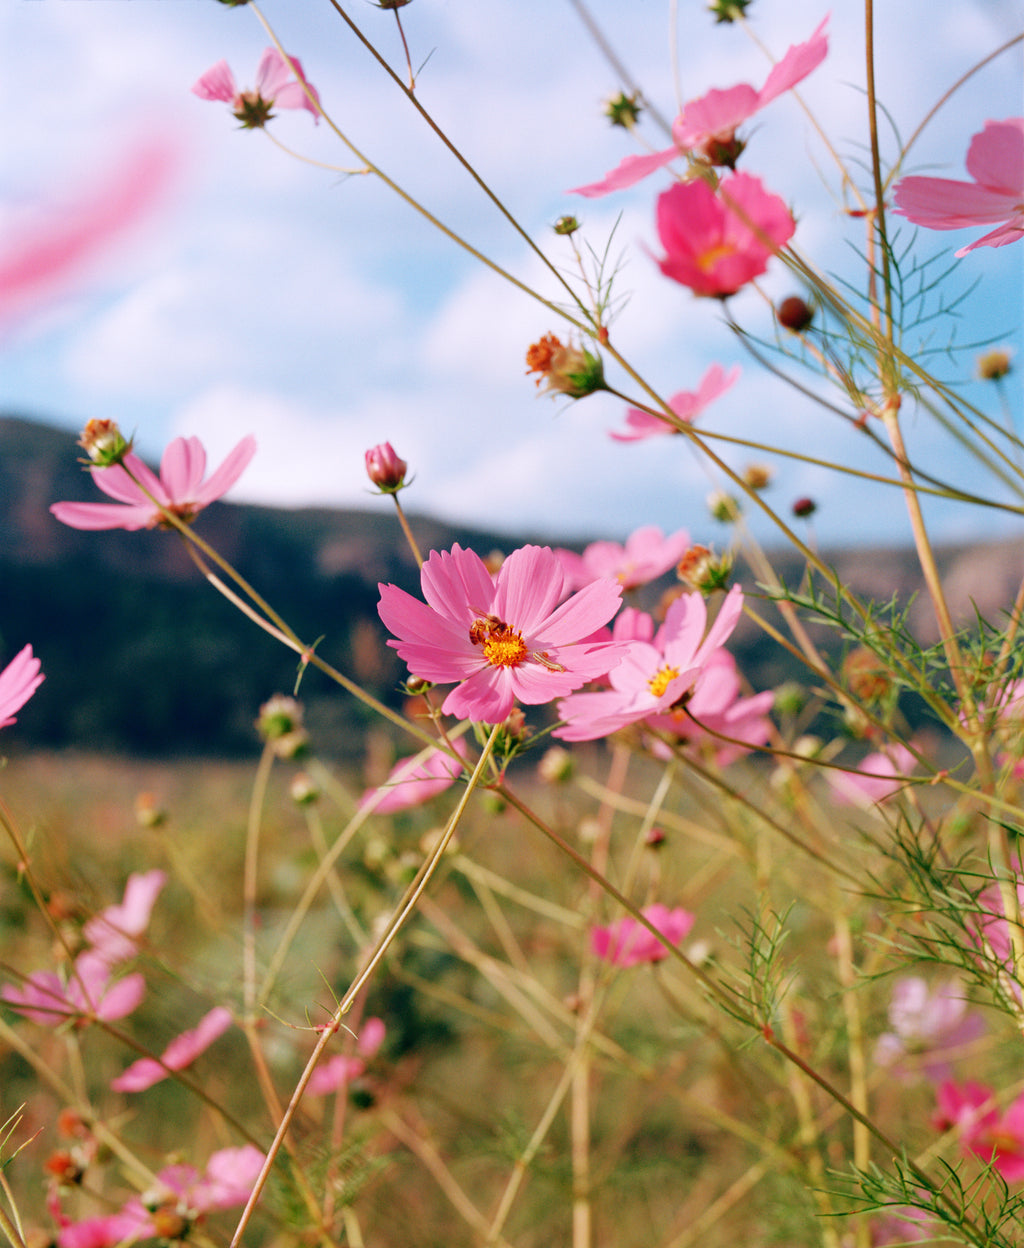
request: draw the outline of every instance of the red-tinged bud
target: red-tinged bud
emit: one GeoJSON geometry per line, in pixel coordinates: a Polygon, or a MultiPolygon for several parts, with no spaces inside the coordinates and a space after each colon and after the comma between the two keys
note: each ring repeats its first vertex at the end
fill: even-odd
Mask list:
{"type": "Polygon", "coordinates": [[[807,518],[814,514],[817,509],[817,505],[815,501],[808,497],[802,497],[797,499],[792,505],[792,512],[794,516],[801,518],[807,518]]]}
{"type": "Polygon", "coordinates": [[[321,790],[317,782],[305,772],[300,772],[293,778],[289,787],[290,798],[298,805],[304,806],[314,804],[321,795],[321,790]]]}
{"type": "Polygon", "coordinates": [[[645,839],[645,843],[647,847],[654,849],[660,848],[664,843],[666,839],[666,835],[663,830],[657,827],[652,827],[647,833],[645,839]]]}
{"type": "Polygon", "coordinates": [[[399,457],[389,442],[385,442],[367,450],[364,454],[367,474],[372,483],[376,485],[382,493],[395,493],[404,487],[408,466],[407,462],[399,457]]]}
{"type": "Polygon", "coordinates": [[[815,309],[799,296],[791,296],[781,301],[776,310],[776,318],[783,327],[795,333],[802,333],[812,324],[815,309]]]}
{"type": "Polygon", "coordinates": [[[122,463],[124,457],[132,448],[132,442],[124,437],[115,421],[103,419],[93,419],[88,421],[77,443],[86,453],[93,464],[100,468],[122,463]]]}

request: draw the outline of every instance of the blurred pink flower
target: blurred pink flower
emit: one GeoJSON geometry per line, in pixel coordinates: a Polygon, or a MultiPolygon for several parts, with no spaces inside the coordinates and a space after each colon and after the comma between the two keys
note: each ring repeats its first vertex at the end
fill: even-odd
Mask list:
{"type": "Polygon", "coordinates": [[[961,1086],[947,1080],[937,1090],[938,1109],[932,1123],[940,1132],[956,1128],[961,1136],[961,1149],[964,1155],[974,1154],[987,1163],[994,1163],[995,1168],[1008,1183],[1024,1180],[1024,1095],[1020,1096],[1001,1112],[994,1102],[992,1088],[970,1081],[961,1086]]]}
{"type": "Polygon", "coordinates": [[[204,100],[230,103],[234,115],[242,124],[243,128],[260,128],[272,117],[272,107],[291,109],[304,108],[312,113],[318,123],[320,114],[318,94],[305,77],[298,58],[290,58],[300,82],[294,78],[288,63],[276,48],[268,47],[262,54],[257,70],[255,89],[239,92],[227,61],[221,60],[204,73],[191,88],[192,92],[204,100]],[[306,93],[303,83],[308,87],[313,99],[306,93]]]}
{"type": "MultiPolygon", "coordinates": [[[[596,926],[591,929],[591,947],[596,956],[617,966],[629,967],[644,963],[659,961],[668,956],[668,950],[647,929],[631,916],[624,916],[606,927],[596,926]]],[[[669,909],[659,903],[641,909],[641,913],[674,946],[685,938],[694,924],[695,916],[682,908],[669,909]]]]}
{"type": "Polygon", "coordinates": [[[130,1244],[139,1239],[151,1237],[148,1217],[140,1202],[135,1202],[132,1207],[116,1213],[84,1219],[78,1222],[64,1221],[56,1235],[57,1248],[112,1248],[116,1245],[130,1244]]]}
{"type": "Polygon", "coordinates": [[[0,674],[0,728],[6,727],[16,722],[15,712],[22,708],[43,681],[40,661],[34,657],[31,645],[26,645],[7,665],[0,674]]]}
{"type": "Polygon", "coordinates": [[[887,752],[873,753],[864,758],[859,769],[855,771],[845,771],[833,768],[828,770],[827,777],[832,793],[833,800],[839,805],[856,805],[867,807],[887,800],[898,794],[906,784],[902,777],[912,772],[916,764],[916,758],[905,745],[896,744],[888,747],[887,752]]]}
{"type": "Polygon", "coordinates": [[[579,589],[605,577],[615,580],[626,590],[646,584],[660,577],[677,563],[689,546],[689,534],[682,529],[666,537],[658,526],[646,526],[634,531],[623,546],[610,541],[598,541],[587,546],[581,555],[560,547],[555,552],[565,577],[567,588],[579,589]]]}
{"type": "Polygon", "coordinates": [[[15,1010],[36,1023],[52,1028],[68,1017],[87,1021],[93,1017],[107,1021],[119,1019],[133,1012],[142,1001],[146,990],[144,977],[138,972],[112,982],[110,966],[102,956],[91,950],[77,956],[66,985],[55,972],[41,971],[31,973],[20,986],[3,985],[0,995],[15,1010]]]}
{"type": "Polygon", "coordinates": [[[1024,232],[1024,118],[1018,117],[999,122],[987,121],[983,130],[972,137],[965,164],[973,182],[922,176],[909,176],[900,180],[894,188],[895,212],[928,229],[951,230],[998,223],[997,228],[955,252],[958,258],[981,246],[998,247],[1020,240],[1024,232]]]}
{"type": "Polygon", "coordinates": [[[717,195],[703,180],[676,184],[660,195],[657,202],[657,230],[667,255],[657,263],[666,276],[690,288],[696,295],[726,297],[735,293],[745,284],[766,271],[771,256],[790,240],[796,225],[783,200],[765,190],[758,179],[746,174],[735,174],[721,181],[717,195]]]}
{"type": "Polygon", "coordinates": [[[623,727],[669,713],[674,706],[689,695],[705,667],[732,632],[743,609],[743,593],[737,585],[726,595],[714,623],[707,629],[707,611],[703,597],[698,593],[684,594],[670,605],[664,623],[652,641],[629,641],[619,664],[609,672],[610,691],[573,693],[558,704],[558,714],[565,723],[552,734],[569,741],[592,740],[612,734],[623,727]]]}
{"type": "Polygon", "coordinates": [[[138,952],[139,938],[145,931],[149,923],[153,906],[168,878],[160,868],[148,872],[132,874],[127,880],[122,903],[109,907],[86,922],[83,928],[83,936],[97,954],[111,966],[129,959],[138,952]]]}
{"type": "Polygon", "coordinates": [[[735,131],[741,124],[784,92],[793,88],[820,64],[827,53],[826,17],[807,42],[791,47],[770,72],[760,92],[745,83],[726,90],[712,90],[703,96],[686,104],[672,126],[673,147],[654,153],[627,157],[602,180],[569,191],[587,197],[598,197],[633,185],[686,152],[694,149],[711,163],[732,164],[742,147],[735,139],[735,131]]]}
{"type": "MultiPolygon", "coordinates": [[[[977,898],[978,913],[971,927],[971,934],[979,946],[986,950],[986,960],[989,964],[993,961],[997,964],[1004,982],[1019,999],[1023,995],[1016,967],[1010,927],[1006,914],[1002,891],[998,883],[994,882],[983,890],[977,898]]],[[[1018,877],[1016,888],[1018,907],[1024,915],[1024,881],[1018,877]]]]}
{"type": "Polygon", "coordinates": [[[388,641],[417,677],[440,683],[459,682],[444,701],[442,712],[494,724],[506,719],[517,699],[526,704],[543,704],[605,673],[618,654],[607,645],[580,644],[582,640],[606,623],[618,608],[622,589],[609,579],[595,582],[559,605],[565,583],[556,555],[548,548],[526,546],[513,552],[493,577],[477,554],[457,545],[449,552],[432,552],[420,571],[425,604],[394,585],[380,585],[379,615],[396,640],[388,641]]]}
{"type": "MultiPolygon", "coordinates": [[[[405,758],[394,765],[383,785],[366,790],[359,802],[360,808],[366,805],[378,794],[384,791],[385,795],[374,804],[374,813],[387,814],[420,805],[450,788],[464,769],[445,751],[434,749],[418,766],[410,767],[411,758],[405,758]]],[[[460,738],[452,744],[459,757],[466,758],[468,751],[464,740],[460,738]]]]}
{"type": "Polygon", "coordinates": [[[139,1059],[111,1082],[111,1088],[116,1091],[127,1092],[138,1092],[146,1089],[168,1077],[170,1072],[182,1070],[191,1063],[231,1026],[232,1019],[229,1011],[223,1007],[215,1007],[203,1017],[195,1029],[182,1033],[170,1042],[159,1060],[148,1058],[139,1059]]]}
{"type": "MultiPolygon", "coordinates": [[[[668,405],[679,419],[688,423],[696,419],[710,403],[728,390],[739,377],[740,369],[735,365],[727,374],[717,362],[708,369],[695,392],[682,391],[672,396],[668,405]]],[[[624,442],[641,440],[652,436],[679,433],[676,429],[663,418],[635,408],[629,408],[626,415],[626,429],[609,433],[613,439],[624,442]]]]}
{"type": "Polygon", "coordinates": [[[365,453],[365,465],[368,477],[384,493],[394,493],[404,485],[408,467],[408,463],[399,457],[388,441],[368,449],[365,453]]]}
{"type": "Polygon", "coordinates": [[[356,1056],[336,1055],[316,1068],[307,1084],[306,1093],[310,1095],[324,1095],[337,1091],[364,1073],[367,1061],[375,1055],[383,1041],[385,1034],[385,1025],[381,1019],[372,1016],[364,1022],[356,1042],[356,1056]]]}
{"type": "Polygon", "coordinates": [[[126,454],[122,465],[93,469],[91,475],[100,490],[118,501],[113,504],[62,502],[51,505],[50,511],[60,521],[74,528],[93,530],[121,528],[131,531],[167,525],[160,510],[147,496],[147,492],[164,507],[186,522],[207,506],[228,492],[241,476],[257,449],[255,438],[250,434],[239,442],[220,466],[204,483],[206,453],[198,437],[176,438],[167,447],[162,458],[159,478],[133,453],[126,454]]]}
{"type": "Polygon", "coordinates": [[[978,1012],[969,1012],[962,986],[952,979],[932,986],[920,977],[902,977],[894,985],[888,1011],[888,1019],[892,1030],[879,1036],[874,1053],[874,1060],[878,1065],[890,1068],[902,1078],[919,1069],[930,1079],[939,1082],[950,1077],[949,1053],[979,1037],[985,1030],[984,1020],[978,1012]],[[919,1054],[920,1060],[908,1065],[903,1059],[919,1054]]]}

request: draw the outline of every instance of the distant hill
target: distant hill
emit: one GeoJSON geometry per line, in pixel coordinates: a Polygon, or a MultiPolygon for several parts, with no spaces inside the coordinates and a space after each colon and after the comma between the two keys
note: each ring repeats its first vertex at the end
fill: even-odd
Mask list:
{"type": "MultiPolygon", "coordinates": [[[[48,679],[19,717],[18,731],[3,740],[4,751],[35,745],[68,746],[144,754],[235,754],[254,750],[253,718],[268,695],[293,689],[296,660],[203,582],[176,535],[165,532],[79,532],[57,523],[47,510],[54,500],[97,500],[98,493],[83,470],[74,436],[22,418],[0,417],[0,652],[4,661],[27,641],[41,658],[48,679]]],[[[306,640],[324,636],[320,651],[379,696],[395,702],[404,668],[387,647],[376,609],[379,580],[417,589],[416,568],[386,499],[369,509],[279,509],[218,502],[197,520],[197,531],[239,569],[306,640]]],[[[942,555],[953,605],[965,622],[972,617],[971,599],[994,621],[1012,600],[1024,573],[1024,551],[1017,542],[949,550],[942,555]]],[[[896,591],[905,600],[922,589],[912,551],[846,550],[829,557],[845,581],[870,598],[887,599],[896,591]]],[[[301,692],[321,750],[339,755],[360,753],[362,708],[310,671],[301,692]]],[[[447,548],[457,541],[482,553],[545,537],[525,534],[519,541],[414,515],[411,520],[422,549],[447,548]]],[[[795,673],[776,647],[747,627],[738,639],[737,654],[751,684],[761,689],[795,673]]],[[[923,595],[910,618],[924,640],[935,635],[923,595]]],[[[790,583],[798,583],[800,566],[787,554],[775,563],[790,583]]]]}

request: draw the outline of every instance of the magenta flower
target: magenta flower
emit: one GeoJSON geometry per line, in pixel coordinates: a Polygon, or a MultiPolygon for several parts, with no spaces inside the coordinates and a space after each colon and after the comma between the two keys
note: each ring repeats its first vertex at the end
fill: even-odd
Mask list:
{"type": "Polygon", "coordinates": [[[33,656],[31,645],[26,645],[7,665],[0,674],[0,728],[6,727],[16,722],[15,712],[21,709],[32,696],[44,679],[42,674],[40,661],[33,656]]]}
{"type": "MultiPolygon", "coordinates": [[[[727,391],[739,377],[740,369],[736,365],[727,373],[717,364],[713,364],[707,371],[701,381],[696,392],[680,391],[669,400],[669,406],[680,420],[689,423],[696,419],[710,403],[727,391]]],[[[652,436],[679,433],[676,429],[662,417],[631,407],[626,414],[626,429],[609,433],[613,439],[624,442],[643,440],[652,436]]]]}
{"type": "Polygon", "coordinates": [[[95,953],[103,958],[110,967],[127,960],[138,952],[139,939],[148,926],[153,906],[168,878],[160,868],[148,872],[131,874],[126,884],[123,901],[106,909],[86,922],[83,929],[83,936],[91,945],[95,953]]]}
{"type": "Polygon", "coordinates": [[[1024,1181],[1024,1095],[1020,1096],[1002,1113],[995,1104],[992,1088],[968,1080],[962,1087],[948,1080],[937,1091],[938,1109],[932,1124],[940,1131],[958,1129],[961,1139],[961,1149],[965,1156],[973,1154],[992,1164],[1007,1182],[1024,1181]]]}
{"type": "Polygon", "coordinates": [[[586,197],[598,197],[633,185],[681,155],[694,150],[711,164],[733,164],[743,145],[736,140],[735,133],[740,125],[780,95],[794,87],[819,65],[827,53],[828,43],[824,30],[826,17],[807,42],[792,46],[773,68],[759,92],[745,83],[726,90],[714,90],[686,104],[672,126],[673,147],[654,153],[627,157],[602,180],[570,191],[586,197]]]}
{"type": "Polygon", "coordinates": [[[670,605],[663,625],[651,642],[639,640],[628,643],[620,662],[609,674],[610,691],[573,693],[558,704],[559,717],[566,722],[552,734],[568,741],[596,740],[630,725],[671,713],[676,704],[683,705],[706,666],[734,629],[743,608],[743,593],[737,585],[726,595],[714,623],[707,629],[707,612],[703,597],[696,593],[682,595],[670,605]]]}
{"type": "Polygon", "coordinates": [[[1019,240],[1024,234],[1024,118],[1017,117],[1000,122],[987,121],[983,130],[972,137],[965,163],[973,182],[922,176],[909,176],[899,180],[894,189],[896,212],[918,225],[937,230],[950,230],[997,224],[997,228],[954,253],[959,258],[981,246],[1000,247],[1019,240]]]}
{"type": "Polygon", "coordinates": [[[587,546],[582,555],[560,548],[555,551],[569,588],[580,588],[602,578],[615,579],[625,591],[646,584],[658,578],[674,566],[689,547],[689,534],[682,529],[666,537],[658,526],[645,526],[635,531],[628,537],[624,546],[610,541],[598,541],[587,546]]]}
{"type": "Polygon", "coordinates": [[[912,771],[916,764],[916,758],[906,746],[896,744],[889,747],[887,752],[872,753],[865,758],[858,771],[829,770],[827,776],[834,802],[841,805],[856,805],[867,807],[887,800],[898,794],[907,782],[902,778],[912,771]]]}
{"type": "MultiPolygon", "coordinates": [[[[388,814],[420,805],[450,788],[463,770],[460,764],[445,751],[434,749],[419,765],[411,766],[411,758],[404,758],[393,767],[383,785],[369,789],[363,795],[359,804],[361,808],[371,802],[377,794],[385,793],[374,804],[373,813],[388,814]]],[[[468,752],[465,742],[461,738],[452,744],[459,757],[466,758],[468,752]]]]}
{"type": "Polygon", "coordinates": [[[506,719],[517,699],[526,704],[543,704],[606,673],[619,654],[607,644],[585,644],[583,640],[611,619],[619,604],[622,589],[610,580],[598,580],[557,606],[564,592],[564,578],[556,555],[548,548],[526,546],[513,552],[493,577],[477,554],[455,545],[450,552],[432,552],[420,571],[425,604],[394,585],[380,585],[379,615],[396,640],[388,641],[417,677],[437,683],[459,682],[443,702],[443,713],[494,724],[506,719]]]}
{"type": "Polygon", "coordinates": [[[297,58],[290,59],[299,80],[293,78],[292,68],[275,47],[268,47],[262,54],[257,70],[255,88],[239,93],[232,73],[225,60],[221,60],[204,73],[190,90],[202,99],[229,103],[235,116],[245,128],[261,128],[272,116],[272,107],[291,109],[304,108],[312,113],[318,123],[320,114],[318,93],[307,81],[297,58]],[[312,101],[303,85],[310,90],[312,101]]]}
{"type": "Polygon", "coordinates": [[[124,456],[123,465],[92,469],[92,478],[101,491],[118,501],[114,504],[62,502],[51,505],[50,511],[61,522],[78,529],[96,530],[118,528],[134,531],[167,525],[157,503],[187,522],[204,508],[224,495],[237,481],[255,453],[258,446],[251,434],[240,441],[208,479],[203,480],[206,469],[206,453],[198,437],[176,438],[167,446],[162,459],[159,479],[133,452],[124,456]]]}
{"type": "MultiPolygon", "coordinates": [[[[624,916],[606,927],[596,926],[591,930],[591,947],[596,956],[619,967],[626,967],[663,960],[669,955],[664,945],[636,920],[630,916],[624,916]]],[[[642,908],[641,913],[671,944],[676,945],[685,938],[694,924],[695,916],[682,908],[669,909],[660,903],[642,908]]]]}
{"type": "Polygon", "coordinates": [[[657,230],[667,255],[657,263],[666,276],[690,288],[696,295],[726,297],[735,293],[745,284],[766,271],[770,259],[795,233],[795,223],[783,200],[765,190],[759,180],[751,175],[735,174],[721,182],[718,195],[702,180],[676,184],[660,195],[657,202],[657,230]]]}
{"type": "Polygon", "coordinates": [[[308,1095],[324,1095],[337,1091],[364,1073],[367,1061],[375,1055],[383,1042],[385,1034],[385,1025],[381,1019],[372,1017],[365,1021],[356,1042],[356,1056],[336,1055],[318,1067],[311,1076],[306,1088],[308,1095]]]}
{"type": "Polygon", "coordinates": [[[125,1017],[136,1009],[144,997],[146,988],[144,977],[138,972],[112,982],[110,966],[102,955],[89,951],[78,955],[66,985],[53,971],[32,972],[20,986],[3,985],[0,995],[15,1010],[40,1025],[52,1028],[68,1017],[85,1021],[94,1018],[111,1021],[125,1017]]]}
{"type": "Polygon", "coordinates": [[[167,1078],[171,1072],[181,1070],[189,1065],[231,1026],[232,1019],[228,1010],[223,1007],[216,1007],[205,1015],[195,1029],[182,1033],[170,1042],[159,1060],[148,1058],[139,1059],[111,1082],[111,1088],[116,1091],[127,1092],[140,1092],[167,1078]]]}
{"type": "Polygon", "coordinates": [[[976,1012],[970,1012],[961,985],[952,980],[931,986],[921,977],[903,977],[895,982],[888,1011],[889,1024],[892,1030],[879,1036],[874,1053],[875,1063],[891,1069],[902,1078],[919,1067],[929,1079],[939,1082],[950,1077],[949,1053],[983,1035],[985,1028],[984,1019],[976,1012]],[[909,1065],[904,1059],[912,1055],[919,1055],[920,1061],[909,1065]]]}

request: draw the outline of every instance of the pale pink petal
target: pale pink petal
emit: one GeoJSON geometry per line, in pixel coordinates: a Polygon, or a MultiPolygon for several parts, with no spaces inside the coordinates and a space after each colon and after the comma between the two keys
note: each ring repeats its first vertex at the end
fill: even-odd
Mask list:
{"type": "Polygon", "coordinates": [[[516,701],[511,682],[510,669],[487,666],[459,684],[448,694],[442,707],[444,713],[485,723],[500,723],[508,717],[516,701]]]}
{"type": "Polygon", "coordinates": [[[129,1244],[138,1239],[151,1238],[152,1232],[148,1218],[140,1207],[129,1208],[113,1214],[84,1219],[76,1223],[69,1223],[58,1230],[56,1237],[57,1248],[112,1248],[116,1245],[129,1244]]]}
{"type": "Polygon", "coordinates": [[[94,468],[91,473],[92,482],[104,493],[118,501],[131,505],[146,505],[151,512],[155,511],[154,505],[145,495],[143,488],[159,501],[168,503],[168,497],[160,480],[138,456],[130,452],[124,456],[124,465],[116,465],[106,468],[94,468]]]}
{"type": "Polygon", "coordinates": [[[982,131],[973,136],[966,159],[966,168],[973,179],[981,185],[1003,193],[1020,203],[1024,195],[1024,118],[1013,118],[1000,122],[988,121],[982,131]]]}
{"type": "Polygon", "coordinates": [[[495,583],[482,560],[474,551],[462,549],[457,543],[450,552],[432,551],[421,569],[421,585],[426,602],[437,612],[459,626],[467,629],[475,615],[490,611],[495,591],[495,583]]]}
{"type": "MultiPolygon", "coordinates": [[[[411,758],[403,759],[392,768],[386,781],[378,788],[367,789],[359,803],[361,809],[372,801],[374,813],[389,814],[422,804],[450,788],[464,768],[446,752],[439,749],[430,752],[424,761],[413,767],[411,758]]],[[[460,739],[454,743],[455,752],[464,759],[468,753],[465,741],[460,739]]]]}
{"type": "Polygon", "coordinates": [[[678,148],[685,151],[698,146],[712,138],[726,138],[760,107],[758,93],[750,86],[743,84],[724,90],[713,89],[700,98],[688,103],[672,125],[672,134],[678,148]]]}
{"type": "MultiPolygon", "coordinates": [[[[501,619],[515,622],[515,627],[526,636],[533,637],[555,607],[562,595],[564,582],[560,561],[550,548],[527,545],[512,552],[504,562],[497,575],[492,610],[501,619]]],[[[577,641],[584,634],[578,633],[572,640],[577,641]]]]}
{"type": "Polygon", "coordinates": [[[192,502],[206,469],[206,453],[201,443],[197,437],[179,437],[172,440],[165,449],[161,462],[160,478],[170,499],[177,503],[192,502]]]}
{"type": "Polygon", "coordinates": [[[292,76],[289,66],[276,47],[268,46],[262,54],[257,69],[255,80],[255,88],[261,98],[269,101],[276,100],[282,87],[291,80],[292,76]]]}
{"type": "Polygon", "coordinates": [[[1020,214],[1018,218],[1013,221],[1001,225],[994,230],[955,252],[956,258],[961,258],[969,252],[983,246],[1000,247],[1020,240],[1024,232],[1024,214],[1020,214]]]}
{"type": "Polygon", "coordinates": [[[121,528],[130,531],[136,531],[150,527],[153,511],[151,505],[131,507],[119,504],[77,503],[64,502],[51,505],[50,512],[63,524],[81,530],[102,530],[121,528]]]}
{"type": "Polygon", "coordinates": [[[931,229],[950,230],[1005,220],[1013,213],[1015,206],[1014,197],[978,184],[941,178],[912,176],[901,179],[894,189],[894,196],[898,214],[906,217],[913,222],[931,229]]]}
{"type": "Polygon", "coordinates": [[[351,1080],[359,1077],[365,1069],[365,1062],[360,1058],[351,1058],[338,1054],[322,1063],[315,1069],[306,1086],[306,1094],[314,1096],[328,1095],[342,1089],[351,1080]]]}
{"type": "Polygon", "coordinates": [[[357,1051],[364,1057],[368,1059],[375,1055],[383,1043],[386,1032],[386,1027],[384,1021],[378,1017],[372,1016],[364,1020],[360,1029],[356,1045],[357,1051]]]}
{"type": "Polygon", "coordinates": [[[630,187],[680,156],[679,150],[675,146],[653,154],[631,155],[624,158],[617,167],[598,182],[571,189],[568,193],[590,198],[600,197],[615,191],[630,187]]]}
{"type": "Polygon", "coordinates": [[[622,587],[614,581],[603,578],[592,582],[574,594],[564,603],[553,611],[538,627],[535,635],[539,644],[554,646],[570,645],[581,640],[608,621],[617,609],[621,601],[622,587]]]}
{"type": "Polygon", "coordinates": [[[144,873],[133,873],[126,883],[123,900],[120,904],[111,906],[89,920],[83,927],[83,935],[97,953],[101,954],[109,966],[134,956],[138,949],[138,939],[147,928],[155,902],[167,880],[166,873],[158,868],[144,873]]]}
{"type": "Polygon", "coordinates": [[[199,1209],[223,1209],[243,1204],[247,1201],[265,1162],[265,1155],[253,1145],[249,1144],[236,1148],[225,1148],[211,1155],[207,1165],[204,1181],[193,1195],[199,1209]]]}
{"type": "Polygon", "coordinates": [[[44,680],[40,662],[33,654],[31,645],[26,645],[7,665],[0,674],[0,728],[8,726],[16,722],[15,712],[21,709],[44,680]]]}
{"type": "Polygon", "coordinates": [[[237,93],[237,89],[234,78],[226,60],[221,60],[205,72],[191,88],[191,92],[205,100],[232,103],[237,93]]]}
{"type": "Polygon", "coordinates": [[[827,16],[819,25],[808,41],[791,47],[783,57],[772,69],[758,96],[758,109],[763,107],[782,93],[793,88],[806,77],[824,60],[828,50],[828,39],[824,32],[828,20],[827,16]]]}
{"type": "Polygon", "coordinates": [[[136,1092],[144,1090],[166,1078],[170,1072],[180,1070],[189,1065],[232,1025],[232,1019],[229,1011],[223,1007],[213,1007],[194,1029],[184,1032],[170,1042],[159,1061],[151,1058],[144,1058],[135,1062],[110,1083],[113,1090],[125,1092],[136,1092]]]}
{"type": "Polygon", "coordinates": [[[57,975],[52,972],[38,971],[28,976],[20,986],[4,985],[0,992],[0,996],[14,1009],[30,1020],[39,1024],[52,1027],[67,1017],[78,1012],[67,1000],[65,988],[57,975]]]}
{"type": "Polygon", "coordinates": [[[222,463],[196,491],[192,501],[204,507],[226,494],[238,480],[254,456],[257,450],[257,441],[253,435],[246,435],[229,453],[222,463]]]}

